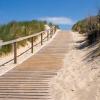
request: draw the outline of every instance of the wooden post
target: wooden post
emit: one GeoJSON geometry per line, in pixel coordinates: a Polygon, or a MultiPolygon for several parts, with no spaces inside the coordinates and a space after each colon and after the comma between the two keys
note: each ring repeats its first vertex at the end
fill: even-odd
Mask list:
{"type": "Polygon", "coordinates": [[[49,39],[49,31],[47,31],[47,42],[49,39]]]}
{"type": "Polygon", "coordinates": [[[53,28],[53,34],[55,34],[55,28],[53,28]]]}
{"type": "Polygon", "coordinates": [[[52,38],[52,29],[50,32],[50,38],[52,38]]]}
{"type": "Polygon", "coordinates": [[[54,27],[52,30],[52,37],[54,33],[54,27]]]}
{"type": "Polygon", "coordinates": [[[14,42],[14,64],[18,63],[17,62],[17,44],[18,43],[14,42]]]}
{"type": "Polygon", "coordinates": [[[43,33],[41,33],[41,45],[43,45],[43,33]]]}
{"type": "Polygon", "coordinates": [[[33,36],[31,39],[31,53],[33,53],[33,45],[34,47],[33,42],[33,36]]]}

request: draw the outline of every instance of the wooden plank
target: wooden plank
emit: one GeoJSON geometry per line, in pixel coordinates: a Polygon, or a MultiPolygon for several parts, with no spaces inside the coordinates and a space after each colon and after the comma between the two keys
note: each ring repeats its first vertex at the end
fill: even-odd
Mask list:
{"type": "MultiPolygon", "coordinates": [[[[56,74],[57,76],[57,71],[62,67],[64,62],[63,62],[67,52],[68,52],[68,45],[66,44],[69,40],[68,39],[68,35],[65,34],[67,33],[61,32],[63,33],[58,33],[51,43],[50,43],[43,48],[36,54],[28,59],[29,60],[24,61],[24,62],[13,69],[11,71],[0,77],[0,99],[3,100],[3,99],[6,100],[14,98],[15,99],[25,99],[29,100],[30,99],[34,100],[41,99],[39,100],[46,98],[46,100],[48,100],[49,96],[48,96],[51,91],[50,90],[51,87],[50,86],[51,78],[55,77],[56,74]],[[35,92],[49,92],[43,96],[41,95],[44,93],[39,93],[35,98],[35,92]],[[33,94],[31,93],[34,92],[33,94]]],[[[52,98],[52,95],[50,95],[50,98],[52,98]]]]}

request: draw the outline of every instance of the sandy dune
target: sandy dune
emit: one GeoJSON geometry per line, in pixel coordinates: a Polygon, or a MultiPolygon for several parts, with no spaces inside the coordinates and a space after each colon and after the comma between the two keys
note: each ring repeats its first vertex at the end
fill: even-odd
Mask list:
{"type": "Polygon", "coordinates": [[[91,49],[86,48],[81,50],[75,49],[75,45],[79,45],[75,42],[83,39],[85,38],[77,33],[70,32],[73,37],[72,43],[70,40],[68,44],[69,46],[69,51],[66,55],[65,60],[64,58],[64,63],[63,67],[60,72],[59,70],[58,76],[53,79],[51,83],[51,89],[54,100],[100,100],[100,57],[97,58],[91,62],[89,62],[85,60],[83,60],[86,56],[91,50],[91,49]]]}

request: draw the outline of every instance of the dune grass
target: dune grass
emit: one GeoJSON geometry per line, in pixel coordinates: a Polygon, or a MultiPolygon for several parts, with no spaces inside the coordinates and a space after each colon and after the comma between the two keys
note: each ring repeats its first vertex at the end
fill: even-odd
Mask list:
{"type": "Polygon", "coordinates": [[[91,47],[93,47],[91,48],[96,47],[96,49],[92,51],[91,52],[89,56],[87,57],[91,56],[89,57],[95,57],[100,56],[100,11],[99,9],[97,16],[91,16],[85,19],[78,22],[74,25],[73,25],[72,29],[73,31],[77,31],[82,34],[84,34],[86,37],[86,41],[85,39],[86,42],[84,43],[88,44],[83,47],[88,47],[86,46],[91,47]]]}
{"type": "MultiPolygon", "coordinates": [[[[33,20],[33,21],[18,22],[14,21],[9,23],[5,25],[0,25],[0,39],[4,41],[2,42],[8,41],[22,37],[30,35],[44,30],[45,26],[44,27],[45,23],[45,22],[33,20]]],[[[6,55],[10,53],[12,51],[13,47],[13,45],[11,44],[9,45],[8,45],[0,47],[0,56],[6,55]]],[[[28,40],[24,40],[17,43],[17,48],[19,48],[21,46],[26,46],[28,41],[30,42],[29,38],[28,40]]],[[[35,39],[38,37],[35,37],[34,40],[35,42],[35,39]]]]}

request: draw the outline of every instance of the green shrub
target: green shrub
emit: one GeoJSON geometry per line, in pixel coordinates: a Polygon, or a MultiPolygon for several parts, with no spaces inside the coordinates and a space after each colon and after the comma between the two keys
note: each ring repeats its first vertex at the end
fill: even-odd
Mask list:
{"type": "MultiPolygon", "coordinates": [[[[13,21],[5,25],[1,25],[0,28],[0,39],[4,41],[2,42],[8,41],[22,37],[30,35],[44,30],[45,26],[44,28],[45,22],[33,20],[31,21],[19,22],[13,21]]],[[[2,46],[4,47],[0,48],[0,55],[8,54],[8,53],[12,51],[12,45],[8,45],[6,46],[2,46]]],[[[27,40],[25,40],[18,42],[17,45],[18,49],[20,46],[24,46],[27,45],[27,40]]]]}
{"type": "Polygon", "coordinates": [[[0,50],[0,56],[6,55],[10,53],[9,52],[13,51],[12,50],[12,45],[10,44],[11,45],[6,45],[1,47],[0,50]]]}
{"type": "Polygon", "coordinates": [[[100,9],[97,15],[98,16],[91,16],[85,19],[78,22],[74,25],[73,24],[72,30],[74,31],[78,31],[79,33],[86,34],[87,38],[86,36],[86,43],[89,44],[85,46],[90,46],[94,44],[98,46],[96,50],[93,51],[96,51],[92,53],[92,55],[96,55],[97,53],[97,56],[100,56],[100,9]]]}

